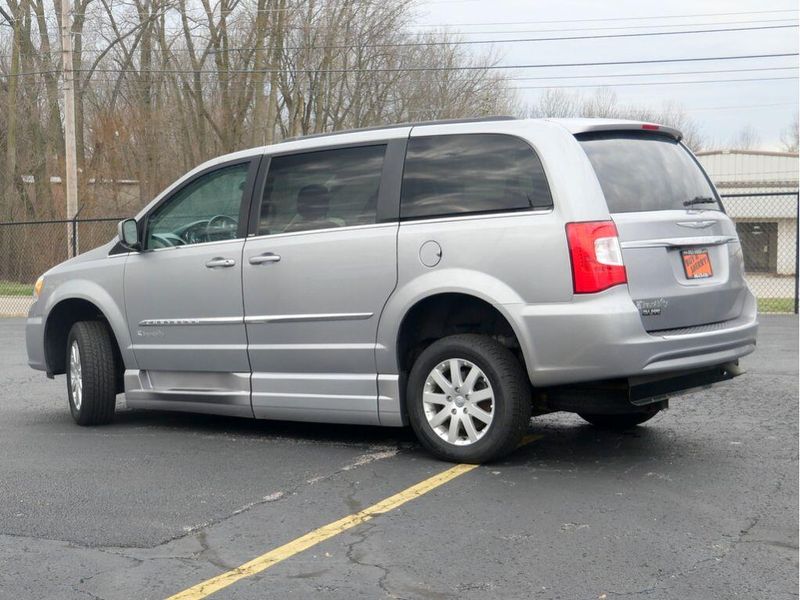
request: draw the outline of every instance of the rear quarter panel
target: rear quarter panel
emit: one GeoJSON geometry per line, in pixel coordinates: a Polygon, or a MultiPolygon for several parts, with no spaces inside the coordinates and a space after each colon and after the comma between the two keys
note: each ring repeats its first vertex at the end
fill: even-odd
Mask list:
{"type": "Polygon", "coordinates": [[[494,132],[523,138],[538,154],[548,180],[554,205],[552,210],[502,213],[404,221],[398,231],[398,283],[383,312],[378,332],[377,363],[379,373],[398,374],[397,337],[404,315],[420,300],[439,293],[456,292],[472,295],[493,304],[509,320],[521,344],[530,373],[535,354],[533,345],[544,342],[513,317],[519,312],[514,306],[571,303],[573,294],[570,260],[566,241],[565,226],[566,222],[609,219],[609,215],[598,181],[589,161],[572,134],[560,125],[544,121],[504,121],[500,122],[414,127],[410,137],[494,132]],[[431,239],[441,246],[442,256],[438,266],[426,267],[420,259],[420,247],[431,239]]]}

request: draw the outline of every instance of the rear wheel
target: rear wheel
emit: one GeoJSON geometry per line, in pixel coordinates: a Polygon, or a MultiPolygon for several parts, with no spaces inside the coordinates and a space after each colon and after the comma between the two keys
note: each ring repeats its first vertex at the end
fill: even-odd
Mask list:
{"type": "Polygon", "coordinates": [[[116,392],[114,348],[107,325],[98,321],[82,321],[74,324],[67,339],[66,370],[70,410],[74,420],[80,425],[100,425],[111,421],[115,410],[116,392]]]}
{"type": "Polygon", "coordinates": [[[594,414],[578,413],[580,417],[591,424],[604,429],[620,430],[629,429],[645,422],[651,419],[660,412],[660,408],[644,412],[640,412],[619,414],[594,414]]]}
{"type": "Polygon", "coordinates": [[[530,385],[524,369],[512,352],[492,338],[480,335],[465,334],[449,336],[431,344],[417,359],[410,373],[407,390],[407,406],[411,424],[420,442],[431,452],[442,459],[459,462],[480,463],[499,458],[517,447],[529,424],[531,413],[530,385]]]}

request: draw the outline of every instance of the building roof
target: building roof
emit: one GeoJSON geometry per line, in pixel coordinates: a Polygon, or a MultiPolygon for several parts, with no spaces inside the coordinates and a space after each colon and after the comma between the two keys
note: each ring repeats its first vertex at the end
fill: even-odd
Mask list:
{"type": "Polygon", "coordinates": [[[718,149],[716,150],[711,150],[695,152],[696,156],[725,155],[744,155],[765,156],[788,157],[799,157],[798,152],[767,151],[763,150],[747,149],[749,150],[735,149],[718,149]]]}
{"type": "Polygon", "coordinates": [[[797,153],[764,151],[758,150],[718,150],[697,153],[698,159],[716,186],[727,193],[743,193],[761,191],[797,191],[800,165],[797,153]]]}

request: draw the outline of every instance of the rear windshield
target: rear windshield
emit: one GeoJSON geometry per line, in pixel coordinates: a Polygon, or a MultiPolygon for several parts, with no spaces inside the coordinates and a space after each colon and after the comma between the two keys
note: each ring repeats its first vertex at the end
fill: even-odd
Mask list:
{"type": "Polygon", "coordinates": [[[599,180],[611,213],[684,209],[721,210],[718,199],[705,175],[687,149],[674,139],[666,136],[634,132],[626,133],[614,132],[597,134],[584,134],[576,136],[590,160],[599,180]]]}

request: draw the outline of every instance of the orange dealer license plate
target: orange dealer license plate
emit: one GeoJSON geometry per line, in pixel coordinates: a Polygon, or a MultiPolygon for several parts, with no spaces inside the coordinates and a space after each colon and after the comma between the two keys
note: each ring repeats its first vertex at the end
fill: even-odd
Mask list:
{"type": "Polygon", "coordinates": [[[708,250],[704,249],[699,249],[695,250],[685,250],[681,252],[685,274],[688,279],[699,279],[710,278],[713,274],[712,267],[709,255],[708,250]]]}

